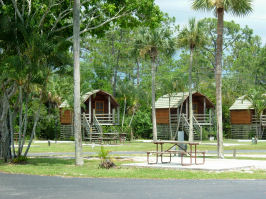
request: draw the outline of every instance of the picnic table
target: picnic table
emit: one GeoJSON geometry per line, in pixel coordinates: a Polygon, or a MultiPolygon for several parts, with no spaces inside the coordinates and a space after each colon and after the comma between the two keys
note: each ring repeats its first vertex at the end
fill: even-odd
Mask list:
{"type": "Polygon", "coordinates": [[[205,151],[199,151],[198,152],[197,147],[200,143],[199,142],[179,141],[170,141],[166,140],[166,141],[161,140],[159,141],[152,142],[156,145],[156,151],[148,151],[147,154],[147,160],[148,164],[157,164],[160,155],[161,159],[161,163],[170,163],[172,159],[172,155],[176,155],[177,154],[181,156],[181,165],[184,166],[193,165],[193,159],[196,165],[203,164],[205,163],[205,151]],[[150,162],[149,157],[153,154],[157,155],[156,156],[156,161],[152,163],[150,162]],[[167,162],[164,162],[163,159],[164,154],[165,155],[169,155],[169,159],[171,159],[167,162]],[[203,161],[200,163],[197,162],[197,157],[202,154],[203,161]],[[188,163],[184,163],[184,156],[188,156],[190,160],[190,162],[188,163]],[[172,145],[165,150],[163,149],[164,144],[169,144],[172,145]],[[184,146],[185,144],[189,145],[189,151],[186,150],[184,146]]]}

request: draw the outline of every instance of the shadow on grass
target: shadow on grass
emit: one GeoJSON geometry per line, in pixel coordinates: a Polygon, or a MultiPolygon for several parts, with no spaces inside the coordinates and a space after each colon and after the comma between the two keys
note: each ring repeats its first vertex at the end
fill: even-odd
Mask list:
{"type": "Polygon", "coordinates": [[[38,165],[73,165],[75,164],[75,160],[73,159],[69,159],[53,158],[29,158],[26,164],[29,164],[37,166],[38,165]]]}

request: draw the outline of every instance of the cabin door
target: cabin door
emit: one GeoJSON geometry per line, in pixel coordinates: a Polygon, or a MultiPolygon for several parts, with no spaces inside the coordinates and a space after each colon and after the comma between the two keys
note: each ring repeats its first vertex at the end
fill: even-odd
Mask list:
{"type": "Polygon", "coordinates": [[[104,101],[95,101],[95,113],[98,114],[104,114],[104,101]]]}

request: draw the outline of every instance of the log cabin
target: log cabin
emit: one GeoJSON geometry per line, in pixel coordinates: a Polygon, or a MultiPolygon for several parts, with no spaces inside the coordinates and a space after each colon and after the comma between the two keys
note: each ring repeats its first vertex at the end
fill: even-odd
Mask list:
{"type": "Polygon", "coordinates": [[[237,99],[229,109],[230,111],[231,133],[231,137],[235,139],[248,139],[252,137],[257,136],[258,139],[266,139],[266,106],[263,114],[259,117],[261,118],[257,118],[254,108],[252,107],[252,103],[247,99],[245,99],[245,96],[242,96],[237,99]],[[260,133],[259,129],[261,129],[260,133]]]}
{"type": "MultiPolygon", "coordinates": [[[[177,131],[181,130],[185,132],[185,137],[187,137],[189,133],[189,92],[180,92],[178,93],[166,94],[158,99],[155,104],[156,114],[157,131],[158,139],[176,139],[177,131]]],[[[194,139],[202,139],[202,135],[203,129],[208,129],[215,128],[214,121],[215,120],[214,113],[214,105],[209,98],[202,94],[198,92],[192,92],[193,115],[193,119],[194,139]]]]}
{"type": "MultiPolygon", "coordinates": [[[[112,95],[104,91],[100,90],[94,90],[84,94],[81,98],[81,113],[82,125],[83,139],[89,139],[91,134],[102,134],[102,126],[106,126],[119,125],[119,105],[115,99],[112,95]]],[[[70,107],[67,101],[65,101],[59,106],[60,112],[60,122],[61,126],[60,131],[60,139],[69,139],[70,137],[74,137],[73,128],[73,112],[70,107]]]]}

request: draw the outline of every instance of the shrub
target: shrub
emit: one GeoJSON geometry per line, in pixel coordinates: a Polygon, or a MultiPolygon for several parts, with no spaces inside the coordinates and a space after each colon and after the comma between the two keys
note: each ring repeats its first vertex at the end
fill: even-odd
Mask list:
{"type": "Polygon", "coordinates": [[[15,158],[11,161],[11,163],[16,164],[26,164],[26,163],[28,160],[28,158],[24,156],[19,156],[15,158]]]}
{"type": "Polygon", "coordinates": [[[101,148],[99,152],[98,151],[98,156],[101,160],[101,163],[99,164],[99,168],[103,168],[108,169],[113,167],[116,165],[113,162],[108,156],[110,152],[111,151],[107,151],[102,145],[101,148]]]}

